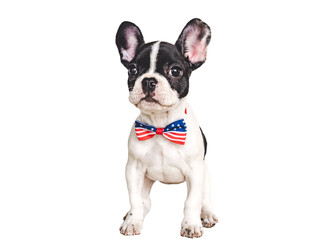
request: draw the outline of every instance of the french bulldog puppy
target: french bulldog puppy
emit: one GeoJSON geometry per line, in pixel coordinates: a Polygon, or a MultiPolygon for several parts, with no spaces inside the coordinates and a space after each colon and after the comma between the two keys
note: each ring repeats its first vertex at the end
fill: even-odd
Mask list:
{"type": "Polygon", "coordinates": [[[213,212],[210,196],[210,181],[209,172],[204,159],[206,152],[207,144],[206,139],[186,99],[189,91],[189,80],[191,73],[206,61],[207,49],[211,36],[211,32],[209,26],[199,19],[191,19],[184,28],[175,44],[159,41],[146,43],[140,30],[136,25],[130,22],[123,22],[120,26],[116,35],[116,42],[122,63],[128,70],[129,101],[140,109],[140,114],[133,126],[128,141],[128,161],[126,167],[126,178],[131,208],[127,213],[120,228],[120,232],[125,235],[139,235],[143,225],[144,218],[150,209],[151,205],[149,194],[154,182],[158,181],[168,184],[177,184],[186,181],[188,192],[184,207],[184,218],[181,225],[181,235],[190,238],[203,236],[203,227],[213,227],[218,221],[213,212]]]}

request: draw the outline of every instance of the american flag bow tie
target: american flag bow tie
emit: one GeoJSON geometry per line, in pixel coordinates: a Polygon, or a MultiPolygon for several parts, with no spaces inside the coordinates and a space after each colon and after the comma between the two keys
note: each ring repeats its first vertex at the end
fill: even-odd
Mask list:
{"type": "Polygon", "coordinates": [[[156,128],[152,126],[142,123],[138,121],[135,121],[135,128],[136,134],[139,140],[142,141],[149,139],[155,136],[156,135],[162,135],[169,140],[177,144],[184,145],[185,143],[187,132],[187,128],[184,119],[181,119],[172,123],[171,123],[164,128],[156,128]]]}

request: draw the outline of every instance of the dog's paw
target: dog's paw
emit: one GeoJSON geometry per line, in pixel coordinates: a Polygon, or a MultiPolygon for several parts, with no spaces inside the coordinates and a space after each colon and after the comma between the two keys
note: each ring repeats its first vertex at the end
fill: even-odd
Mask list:
{"type": "Polygon", "coordinates": [[[202,212],[201,215],[201,222],[203,227],[210,228],[214,226],[215,226],[215,225],[218,221],[217,217],[211,212],[202,212]]]}
{"type": "Polygon", "coordinates": [[[194,222],[189,221],[191,220],[183,220],[183,221],[181,225],[181,233],[180,231],[181,236],[191,238],[198,238],[202,236],[203,235],[203,231],[202,226],[200,221],[194,222]]]}
{"type": "Polygon", "coordinates": [[[142,229],[143,223],[143,219],[134,217],[132,215],[128,214],[124,217],[124,221],[119,230],[120,230],[120,233],[126,236],[140,235],[142,229]]]}

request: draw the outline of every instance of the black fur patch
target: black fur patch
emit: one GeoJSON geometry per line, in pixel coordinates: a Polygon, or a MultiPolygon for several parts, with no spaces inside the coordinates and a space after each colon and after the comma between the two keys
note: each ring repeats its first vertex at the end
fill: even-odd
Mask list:
{"type": "Polygon", "coordinates": [[[204,158],[205,158],[207,151],[207,141],[205,136],[200,126],[200,130],[203,138],[204,148],[205,152],[204,150],[204,158]]]}
{"type": "Polygon", "coordinates": [[[152,45],[156,42],[152,42],[150,43],[144,44],[137,49],[137,53],[133,59],[128,65],[129,69],[132,65],[133,66],[137,68],[137,74],[133,76],[128,75],[128,85],[129,91],[132,91],[133,88],[136,80],[137,78],[147,72],[150,67],[150,57],[152,45]]]}
{"type": "Polygon", "coordinates": [[[179,95],[180,99],[184,97],[188,94],[189,88],[189,78],[192,71],[188,63],[175,46],[169,43],[161,42],[160,45],[157,61],[156,71],[166,77],[172,89],[176,90],[179,95]],[[178,77],[173,77],[170,73],[171,68],[176,66],[182,69],[182,76],[178,77]]]}

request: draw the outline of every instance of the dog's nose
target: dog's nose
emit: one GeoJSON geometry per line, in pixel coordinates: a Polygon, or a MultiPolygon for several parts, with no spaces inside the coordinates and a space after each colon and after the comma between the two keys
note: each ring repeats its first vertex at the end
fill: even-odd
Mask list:
{"type": "Polygon", "coordinates": [[[156,79],[152,78],[146,78],[142,80],[142,87],[144,92],[152,92],[154,91],[157,84],[158,83],[156,79]]]}

